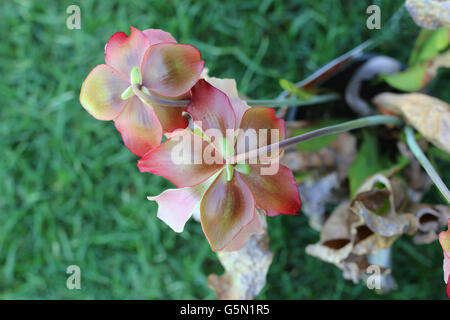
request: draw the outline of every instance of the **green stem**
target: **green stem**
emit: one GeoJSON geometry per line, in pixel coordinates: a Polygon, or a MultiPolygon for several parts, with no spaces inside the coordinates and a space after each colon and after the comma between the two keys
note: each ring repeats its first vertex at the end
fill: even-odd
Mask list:
{"type": "Polygon", "coordinates": [[[440,177],[417,143],[415,139],[413,130],[410,126],[405,127],[406,140],[409,147],[412,152],[419,162],[443,196],[444,196],[448,203],[450,203],[450,192],[449,190],[440,177]]]}
{"type": "Polygon", "coordinates": [[[141,86],[136,84],[132,84],[132,89],[135,95],[139,97],[142,101],[148,104],[152,104],[152,103],[167,107],[184,107],[188,105],[190,101],[191,100],[171,100],[162,98],[152,95],[150,95],[146,93],[141,90],[141,86]]]}
{"type": "Polygon", "coordinates": [[[326,135],[340,133],[364,127],[382,124],[398,124],[402,123],[401,119],[396,117],[390,116],[376,115],[378,116],[371,116],[362,118],[315,130],[297,136],[291,137],[273,144],[266,146],[244,153],[239,154],[233,157],[228,158],[226,162],[233,163],[241,163],[248,159],[252,159],[256,157],[267,156],[267,154],[273,150],[278,150],[307,140],[326,135]]]}
{"type": "Polygon", "coordinates": [[[292,106],[305,106],[323,103],[325,102],[334,101],[338,100],[341,97],[337,94],[331,93],[333,94],[327,94],[315,96],[308,100],[290,99],[276,99],[270,100],[272,99],[252,100],[246,100],[246,103],[251,106],[268,107],[292,106]]]}
{"type": "MultiPolygon", "coordinates": [[[[304,106],[318,104],[326,102],[338,100],[340,95],[334,94],[326,94],[322,95],[316,96],[308,100],[288,99],[277,99],[269,100],[271,99],[255,100],[245,100],[249,106],[253,106],[268,107],[291,106],[304,106]]],[[[142,91],[139,84],[132,85],[132,89],[135,95],[139,97],[143,102],[150,104],[154,103],[166,107],[183,107],[187,106],[190,102],[190,100],[172,100],[163,98],[148,94],[142,91]]]]}

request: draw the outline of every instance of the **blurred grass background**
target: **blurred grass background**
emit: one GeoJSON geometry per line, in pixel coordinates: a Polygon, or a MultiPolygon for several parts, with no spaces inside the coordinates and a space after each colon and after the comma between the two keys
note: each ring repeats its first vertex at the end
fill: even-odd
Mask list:
{"type": "MultiPolygon", "coordinates": [[[[212,76],[236,78],[240,90],[252,97],[269,98],[279,94],[278,79],[300,80],[328,61],[388,28],[384,24],[403,1],[296,0],[165,1],[33,1],[1,1],[0,8],[0,91],[1,101],[0,116],[0,299],[53,299],[65,298],[114,299],[212,299],[216,296],[205,284],[210,272],[221,273],[222,269],[202,233],[200,225],[193,221],[188,222],[185,233],[177,234],[156,218],[157,205],[146,200],[146,196],[158,194],[171,184],[155,175],[138,173],[136,159],[124,146],[112,122],[95,121],[79,104],[78,97],[81,84],[90,70],[103,61],[104,45],[113,33],[119,31],[129,32],[130,24],[140,29],[160,28],[170,32],[181,42],[191,43],[199,47],[212,76]],[[382,15],[382,31],[366,29],[366,9],[369,4],[380,4],[382,15]],[[71,3],[81,6],[82,30],[67,30],[66,25],[66,9],[71,3]],[[66,267],[73,264],[80,265],[82,290],[66,289],[66,267]]],[[[394,245],[394,273],[400,289],[380,297],[362,284],[357,285],[342,279],[340,270],[305,254],[305,246],[318,240],[319,235],[308,227],[306,218],[300,215],[268,219],[272,248],[275,254],[265,288],[258,299],[413,299],[445,298],[442,270],[442,252],[438,243],[415,247],[409,238],[403,238],[394,245]]],[[[395,34],[395,41],[385,43],[376,50],[406,61],[419,29],[411,22],[404,28],[391,27],[387,32],[395,34]]],[[[448,99],[448,86],[435,86],[436,95],[448,99]]],[[[438,201],[433,188],[430,197],[438,201]]]]}

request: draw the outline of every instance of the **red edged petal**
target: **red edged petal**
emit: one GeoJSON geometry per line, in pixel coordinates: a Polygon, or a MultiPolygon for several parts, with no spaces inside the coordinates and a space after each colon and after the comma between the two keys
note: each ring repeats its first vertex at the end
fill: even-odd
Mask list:
{"type": "Polygon", "coordinates": [[[290,169],[278,163],[278,169],[275,174],[269,175],[261,175],[261,169],[269,170],[270,165],[264,165],[260,164],[254,165],[250,164],[251,172],[247,175],[241,174],[241,176],[250,189],[256,201],[256,206],[264,210],[268,215],[289,214],[295,214],[300,211],[301,205],[301,201],[297,185],[293,175],[290,169]]]}
{"type": "Polygon", "coordinates": [[[182,232],[187,221],[192,215],[194,211],[199,204],[204,194],[213,181],[212,179],[208,179],[208,180],[196,186],[177,189],[169,189],[157,196],[153,197],[148,197],[149,200],[156,201],[158,204],[158,208],[157,217],[163,221],[176,232],[182,232]]]}
{"type": "Polygon", "coordinates": [[[251,151],[246,148],[245,140],[246,132],[253,131],[258,140],[254,142],[258,148],[275,143],[285,138],[285,124],[283,119],[278,118],[275,114],[275,110],[271,108],[258,107],[249,108],[244,114],[240,126],[241,129],[237,138],[236,147],[237,154],[251,151]]]}
{"type": "Polygon", "coordinates": [[[223,79],[211,77],[206,80],[212,85],[226,94],[230,100],[233,109],[235,113],[236,119],[236,126],[238,127],[241,122],[243,116],[247,109],[251,109],[244,100],[240,99],[238,94],[236,82],[234,79],[223,79]]]}
{"type": "Polygon", "coordinates": [[[235,238],[229,242],[227,246],[222,250],[227,252],[236,251],[242,248],[247,241],[249,237],[255,234],[262,234],[264,231],[263,226],[262,228],[261,218],[257,212],[251,222],[248,225],[244,226],[235,238]]]}
{"type": "Polygon", "coordinates": [[[447,279],[447,284],[446,293],[448,298],[450,299],[450,273],[449,271],[448,281],[447,279]]]}
{"type": "MultiPolygon", "coordinates": [[[[449,279],[450,275],[450,258],[446,256],[444,258],[444,266],[443,264],[444,272],[444,280],[449,279]]],[[[448,280],[447,283],[448,285],[448,280]]]]}
{"type": "Polygon", "coordinates": [[[448,219],[448,229],[449,230],[440,232],[439,237],[439,241],[443,249],[445,255],[450,259],[450,219],[448,219]]]}
{"type": "Polygon", "coordinates": [[[207,164],[203,158],[203,151],[209,144],[198,136],[188,130],[184,130],[179,134],[175,134],[169,139],[146,154],[138,161],[138,166],[141,172],[150,172],[164,177],[168,179],[178,187],[187,187],[196,185],[206,180],[223,167],[223,159],[222,164],[218,163],[207,164]]]}
{"type": "Polygon", "coordinates": [[[231,242],[238,234],[243,227],[247,225],[253,220],[255,213],[255,203],[251,191],[243,181],[238,174],[235,173],[231,181],[227,181],[225,171],[223,171],[216,179],[206,192],[200,204],[200,212],[202,228],[214,252],[221,250],[231,242]]]}
{"type": "Polygon", "coordinates": [[[135,66],[139,68],[141,67],[143,57],[147,49],[150,45],[149,39],[139,30],[131,26],[130,27],[130,35],[128,36],[123,32],[118,32],[113,35],[108,42],[105,49],[105,60],[106,64],[118,70],[124,77],[129,78],[131,70],[135,66]]]}
{"type": "Polygon", "coordinates": [[[183,129],[187,127],[189,122],[187,118],[182,116],[182,112],[186,111],[186,107],[169,107],[161,106],[156,104],[152,104],[155,112],[158,117],[159,121],[160,121],[164,132],[171,132],[177,129],[183,129]]]}
{"type": "MultiPolygon", "coordinates": [[[[191,101],[187,108],[193,119],[201,128],[205,132],[207,136],[211,137],[211,134],[208,134],[207,130],[218,130],[218,134],[220,134],[222,139],[227,137],[227,129],[235,130],[236,126],[236,118],[233,109],[229,100],[225,93],[217,89],[201,78],[192,89],[191,101]]],[[[223,140],[216,136],[213,142],[220,152],[222,149],[223,140]]]]}
{"type": "Polygon", "coordinates": [[[150,43],[150,45],[154,45],[162,42],[166,42],[177,43],[177,42],[172,35],[168,32],[164,31],[160,29],[147,29],[143,31],[142,31],[147,38],[149,39],[150,43]]]}
{"type": "Polygon", "coordinates": [[[204,62],[201,58],[200,52],[194,47],[188,44],[166,43],[160,43],[150,47],[145,53],[142,64],[142,69],[143,84],[152,92],[167,97],[177,97],[188,92],[191,88],[198,80],[203,69],[204,62]]]}
{"type": "Polygon", "coordinates": [[[142,156],[151,149],[157,146],[161,143],[162,135],[162,127],[152,107],[143,103],[138,97],[132,97],[125,106],[124,110],[115,120],[115,125],[117,129],[122,135],[123,140],[128,149],[137,156],[142,156]]]}
{"type": "Polygon", "coordinates": [[[128,88],[129,84],[126,80],[122,78],[118,72],[109,66],[102,64],[95,67],[86,78],[82,85],[80,95],[80,102],[85,109],[95,118],[99,120],[112,120],[118,115],[125,105],[126,101],[122,100],[121,97],[122,92],[128,88]]]}

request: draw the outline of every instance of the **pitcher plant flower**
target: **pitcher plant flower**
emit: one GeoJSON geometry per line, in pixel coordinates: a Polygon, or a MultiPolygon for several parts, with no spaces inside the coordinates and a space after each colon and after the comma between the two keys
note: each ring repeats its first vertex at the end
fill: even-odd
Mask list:
{"type": "MultiPolygon", "coordinates": [[[[252,162],[231,163],[228,159],[245,147],[245,132],[250,129],[258,132],[266,130],[279,132],[275,139],[283,139],[285,135],[284,120],[277,118],[274,109],[259,107],[250,108],[234,94],[230,97],[202,79],[192,89],[191,101],[188,106],[187,111],[196,125],[192,131],[188,129],[179,131],[166,141],[148,152],[138,162],[139,169],[143,172],[151,172],[169,179],[178,189],[169,189],[157,196],[148,198],[158,203],[158,217],[166,223],[176,232],[181,232],[186,222],[195,211],[199,210],[202,228],[213,250],[237,250],[244,244],[249,235],[261,231],[260,217],[255,212],[255,206],[270,216],[282,214],[296,214],[300,210],[301,200],[293,174],[287,167],[277,163],[277,171],[270,174],[261,174],[272,164],[258,160],[252,162]],[[190,161],[179,163],[173,160],[173,156],[182,143],[191,159],[200,159],[200,161],[190,161]],[[210,161],[204,157],[207,149],[216,161],[210,161]],[[236,132],[231,137],[227,129],[236,132]],[[212,136],[208,134],[215,131],[216,135],[212,136]],[[191,147],[199,144],[201,148],[191,147]]],[[[266,136],[258,146],[274,143],[273,137],[266,136]]]]}
{"type": "Polygon", "coordinates": [[[447,231],[442,231],[439,235],[439,241],[441,245],[444,252],[444,260],[443,264],[444,274],[444,280],[447,285],[446,294],[447,292],[447,296],[450,300],[450,218],[448,221],[448,227],[447,231]]]}
{"type": "Polygon", "coordinates": [[[187,119],[181,116],[186,107],[166,107],[163,103],[170,104],[174,100],[187,98],[191,88],[198,80],[203,69],[204,63],[198,50],[193,46],[186,44],[180,44],[168,33],[157,29],[139,30],[130,26],[130,35],[120,32],[115,33],[108,42],[105,48],[105,64],[98,65],[89,73],[82,86],[80,96],[81,105],[95,118],[104,121],[113,120],[117,129],[121,134],[124,142],[131,152],[141,157],[152,148],[160,144],[163,133],[187,127],[187,119]],[[151,102],[141,97],[153,97],[151,102]]]}

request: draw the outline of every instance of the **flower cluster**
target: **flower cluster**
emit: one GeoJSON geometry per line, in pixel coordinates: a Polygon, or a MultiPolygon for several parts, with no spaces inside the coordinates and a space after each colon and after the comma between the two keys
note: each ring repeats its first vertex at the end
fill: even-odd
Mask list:
{"type": "Polygon", "coordinates": [[[202,78],[204,63],[198,50],[190,45],[177,43],[170,34],[161,30],[151,29],[141,31],[132,27],[129,36],[120,31],[112,36],[105,48],[105,63],[95,67],[87,77],[81,88],[80,100],[83,107],[98,120],[113,120],[128,149],[141,158],[137,163],[141,172],[149,172],[165,177],[175,184],[178,189],[170,189],[150,199],[158,202],[158,217],[177,232],[183,231],[185,223],[193,214],[199,217],[204,232],[213,250],[235,251],[241,247],[250,235],[262,232],[261,218],[255,208],[261,209],[266,215],[295,214],[300,210],[301,202],[297,186],[292,173],[288,168],[278,163],[280,152],[272,148],[268,157],[251,160],[233,161],[234,157],[253,150],[248,144],[248,131],[260,132],[256,147],[260,148],[274,145],[285,137],[284,121],[276,117],[274,109],[258,107],[251,108],[239,98],[234,80],[228,79],[202,78]],[[181,147],[189,159],[201,161],[174,162],[174,155],[181,147]],[[208,151],[216,161],[208,161],[200,149],[208,151]],[[276,163],[276,170],[264,174],[273,164],[276,163]],[[169,138],[161,144],[164,133],[169,138]],[[186,105],[177,102],[187,101],[186,105]],[[194,145],[203,147],[198,149],[194,145]]]}

